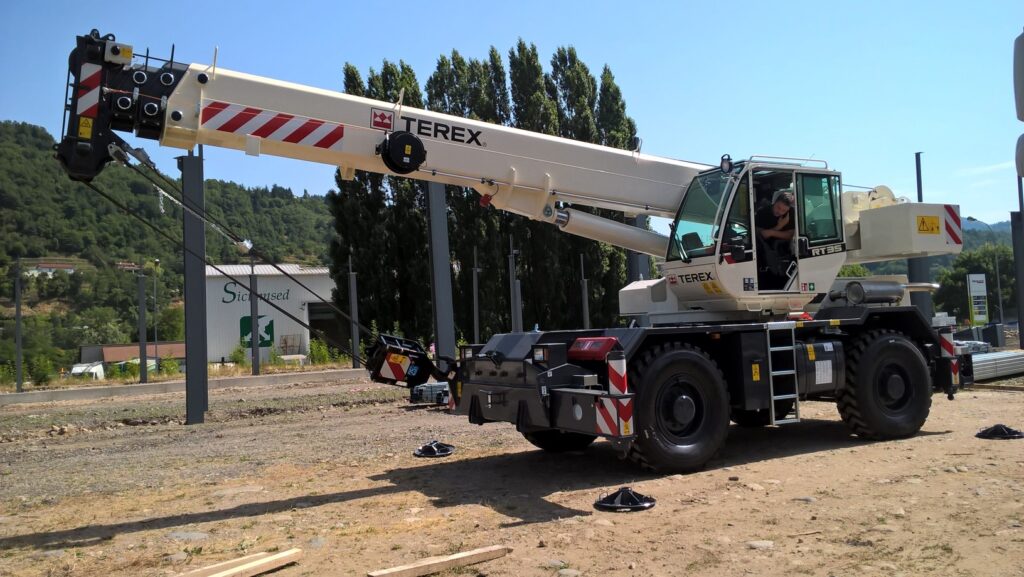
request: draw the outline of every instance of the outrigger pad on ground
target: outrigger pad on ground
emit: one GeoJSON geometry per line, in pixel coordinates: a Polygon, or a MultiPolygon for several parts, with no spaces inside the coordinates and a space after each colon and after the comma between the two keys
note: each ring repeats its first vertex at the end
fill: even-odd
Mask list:
{"type": "Polygon", "coordinates": [[[1024,433],[1002,424],[998,424],[982,430],[977,433],[976,437],[984,439],[996,439],[1000,440],[1013,439],[1019,439],[1024,438],[1024,433]]]}
{"type": "Polygon", "coordinates": [[[597,510],[616,512],[629,512],[645,510],[652,508],[656,502],[655,498],[643,495],[634,491],[629,487],[624,487],[595,501],[594,506],[597,510]]]}
{"type": "Polygon", "coordinates": [[[414,456],[419,457],[426,457],[433,458],[450,456],[454,451],[454,446],[443,443],[436,440],[433,440],[413,452],[414,456]]]}

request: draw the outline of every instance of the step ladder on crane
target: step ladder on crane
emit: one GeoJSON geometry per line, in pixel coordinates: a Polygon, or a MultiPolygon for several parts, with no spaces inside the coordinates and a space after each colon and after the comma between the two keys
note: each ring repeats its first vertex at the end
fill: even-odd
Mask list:
{"type": "Polygon", "coordinates": [[[780,425],[800,422],[800,405],[796,361],[795,321],[780,321],[766,323],[766,339],[768,351],[768,382],[771,401],[769,407],[771,425],[780,425]],[[793,405],[792,416],[776,413],[777,402],[792,401],[793,405]]]}

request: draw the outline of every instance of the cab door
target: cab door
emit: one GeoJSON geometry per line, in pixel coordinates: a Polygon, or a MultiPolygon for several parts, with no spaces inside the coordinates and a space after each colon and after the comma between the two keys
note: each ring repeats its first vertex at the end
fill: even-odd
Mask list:
{"type": "Polygon", "coordinates": [[[830,172],[800,172],[796,173],[797,250],[800,282],[798,290],[802,293],[824,293],[828,291],[845,259],[845,248],[841,201],[841,186],[839,174],[830,172]]]}
{"type": "Polygon", "coordinates": [[[747,171],[740,176],[735,187],[735,191],[727,206],[723,208],[718,234],[720,239],[717,257],[718,273],[724,286],[734,287],[733,294],[741,300],[745,297],[757,297],[757,267],[754,248],[753,195],[751,188],[751,172],[747,171]],[[736,289],[742,289],[737,295],[736,289]]]}

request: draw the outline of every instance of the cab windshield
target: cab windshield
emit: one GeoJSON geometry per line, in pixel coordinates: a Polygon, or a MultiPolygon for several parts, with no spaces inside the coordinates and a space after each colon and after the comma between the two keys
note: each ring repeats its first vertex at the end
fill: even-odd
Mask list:
{"type": "Polygon", "coordinates": [[[696,176],[690,183],[673,225],[667,260],[684,260],[713,254],[717,229],[715,224],[720,205],[726,194],[730,178],[719,169],[696,176]]]}

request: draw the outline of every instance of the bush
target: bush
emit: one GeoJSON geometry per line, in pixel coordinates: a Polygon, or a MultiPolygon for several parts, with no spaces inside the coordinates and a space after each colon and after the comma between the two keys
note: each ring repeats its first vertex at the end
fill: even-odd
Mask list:
{"type": "Polygon", "coordinates": [[[15,370],[12,364],[9,361],[8,363],[0,364],[0,385],[9,385],[14,384],[16,375],[15,374],[15,370]]]}
{"type": "Polygon", "coordinates": [[[273,366],[277,366],[284,365],[284,360],[281,355],[277,348],[272,346],[269,350],[269,364],[273,366]]]}
{"type": "Polygon", "coordinates": [[[328,348],[327,344],[323,341],[319,339],[311,339],[309,347],[309,363],[313,365],[318,365],[330,363],[333,359],[332,350],[328,348]]]}
{"type": "Polygon", "coordinates": [[[139,368],[139,364],[128,362],[123,364],[121,372],[122,376],[129,379],[138,379],[140,370],[139,368]]]}
{"type": "Polygon", "coordinates": [[[176,375],[180,373],[179,363],[176,359],[170,356],[166,356],[159,360],[159,373],[166,375],[176,375]]]}
{"type": "Polygon", "coordinates": [[[42,356],[36,356],[29,361],[28,368],[29,375],[33,383],[38,386],[47,384],[51,379],[53,371],[52,363],[48,357],[42,356]]]}
{"type": "Polygon", "coordinates": [[[242,342],[239,342],[231,353],[229,358],[231,362],[238,366],[244,367],[249,365],[249,360],[248,349],[244,346],[242,342]]]}

